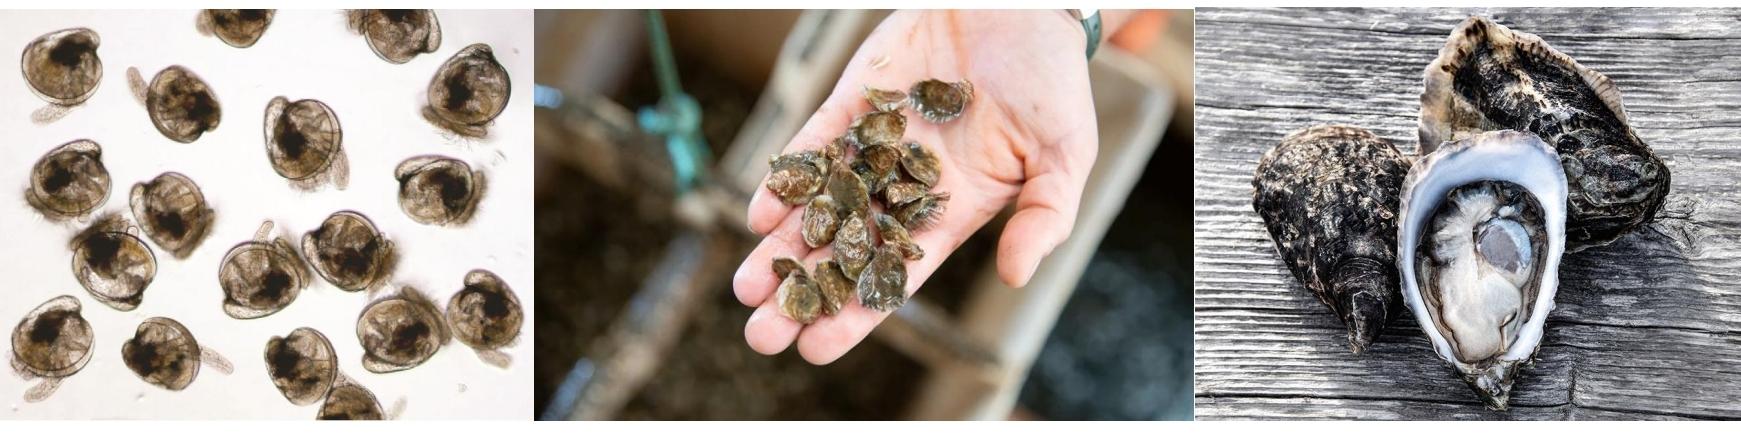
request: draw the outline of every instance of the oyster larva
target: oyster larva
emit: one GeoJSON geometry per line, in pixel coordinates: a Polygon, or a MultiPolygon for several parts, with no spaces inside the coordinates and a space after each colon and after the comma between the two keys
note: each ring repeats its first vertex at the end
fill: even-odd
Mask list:
{"type": "Polygon", "coordinates": [[[1363,352],[1394,314],[1399,300],[1395,245],[1396,229],[1395,217],[1402,180],[1410,166],[1391,143],[1363,129],[1343,126],[1317,126],[1291,133],[1261,158],[1253,180],[1254,206],[1292,275],[1340,318],[1346,328],[1349,347],[1355,353],[1363,352]]]}
{"type": "Polygon", "coordinates": [[[474,170],[466,163],[460,160],[441,156],[418,156],[401,163],[394,172],[399,184],[399,204],[402,210],[417,223],[429,225],[462,225],[470,220],[483,194],[486,178],[483,172],[474,170]]]}
{"type": "Polygon", "coordinates": [[[29,188],[24,195],[27,202],[46,217],[55,220],[79,217],[91,212],[106,201],[111,185],[111,178],[102,160],[102,149],[96,142],[80,139],[58,146],[39,159],[32,169],[29,188]]]}
{"type": "Polygon", "coordinates": [[[214,130],[219,126],[222,115],[221,106],[214,92],[204,80],[183,65],[172,65],[158,72],[146,86],[137,68],[128,68],[129,81],[136,94],[142,94],[150,118],[155,126],[165,137],[180,143],[191,143],[198,139],[206,132],[214,130]]]}
{"type": "Polygon", "coordinates": [[[225,294],[223,309],[231,318],[252,319],[276,313],[294,301],[311,280],[307,265],[285,237],[272,238],[273,222],[265,221],[257,232],[254,239],[232,247],[220,261],[219,283],[225,294]]]}
{"type": "Polygon", "coordinates": [[[157,268],[156,258],[150,248],[136,234],[138,228],[119,214],[105,214],[75,236],[70,243],[74,254],[71,268],[78,281],[97,301],[121,311],[132,311],[142,302],[144,292],[154,279],[157,268]]]}
{"type": "Polygon", "coordinates": [[[228,374],[232,371],[230,363],[215,352],[200,346],[185,326],[175,320],[164,317],[152,317],[142,322],[136,329],[135,336],[123,344],[121,351],[125,365],[143,380],[151,384],[173,391],[185,389],[199,374],[200,364],[210,365],[221,373],[228,374]]]}
{"type": "Polygon", "coordinates": [[[397,258],[391,241],[366,217],[354,211],[341,211],[330,215],[318,228],[304,234],[301,245],[303,254],[319,275],[335,286],[346,291],[359,291],[379,284],[391,273],[397,258]]]}
{"type": "Polygon", "coordinates": [[[1421,151],[1424,155],[1444,141],[1460,139],[1483,131],[1511,129],[1533,133],[1556,149],[1570,188],[1567,230],[1568,248],[1575,250],[1607,244],[1652,218],[1660,210],[1670,185],[1670,171],[1630,127],[1617,85],[1602,74],[1583,66],[1534,35],[1512,30],[1482,17],[1471,17],[1453,31],[1436,60],[1426,68],[1420,120],[1421,151]]]}
{"type": "Polygon", "coordinates": [[[478,269],[468,272],[464,279],[465,286],[449,299],[446,310],[449,325],[456,339],[473,348],[487,363],[505,368],[511,363],[511,358],[500,349],[510,345],[517,340],[524,317],[523,309],[517,297],[500,277],[487,270],[478,269]]]}
{"type": "Polygon", "coordinates": [[[347,24],[351,30],[364,36],[371,50],[380,58],[392,64],[404,64],[421,53],[433,53],[441,46],[441,31],[439,21],[432,10],[384,10],[347,10],[347,24]]]}
{"type": "Polygon", "coordinates": [[[196,20],[196,29],[203,34],[215,36],[226,44],[238,48],[245,48],[253,46],[269,27],[275,14],[275,10],[267,9],[207,9],[201,11],[196,20]]]}
{"type": "Polygon", "coordinates": [[[135,184],[130,194],[132,212],[148,237],[177,258],[185,259],[207,236],[212,225],[215,212],[209,207],[198,185],[184,175],[174,172],[166,172],[149,181],[135,184]]]}
{"type": "Polygon", "coordinates": [[[427,86],[427,105],[422,112],[425,119],[443,128],[462,136],[480,138],[487,134],[487,126],[506,109],[510,99],[511,87],[509,75],[495,57],[491,48],[485,44],[473,44],[459,51],[440,68],[427,86]]]}
{"type": "Polygon", "coordinates": [[[1428,336],[1437,354],[1451,365],[1491,409],[1505,410],[1513,382],[1522,365],[1531,359],[1541,342],[1545,321],[1554,304],[1559,260],[1565,245],[1567,183],[1554,150],[1534,135],[1508,130],[1481,134],[1445,145],[1418,161],[1404,181],[1397,247],[1404,299],[1428,336]]]}
{"type": "Polygon", "coordinates": [[[269,162],[275,172],[291,182],[292,186],[304,190],[312,190],[329,183],[341,189],[346,188],[349,173],[348,160],[343,147],[343,130],[338,118],[331,108],[321,101],[310,99],[292,101],[279,95],[268,102],[265,112],[264,121],[265,147],[269,162]]]}
{"type": "Polygon", "coordinates": [[[87,28],[70,28],[49,33],[37,38],[27,45],[22,56],[22,73],[31,90],[50,103],[63,107],[81,104],[93,95],[100,83],[103,73],[101,60],[97,53],[101,40],[97,33],[87,28]]]}
{"type": "Polygon", "coordinates": [[[373,373],[390,373],[414,368],[427,361],[451,338],[452,334],[438,307],[419,291],[411,287],[404,287],[397,293],[370,303],[358,317],[356,330],[358,341],[364,349],[363,366],[373,373]]]}
{"type": "Polygon", "coordinates": [[[264,354],[268,375],[287,400],[296,405],[306,405],[317,402],[326,397],[340,377],[336,354],[329,340],[319,331],[306,327],[299,327],[284,337],[274,336],[268,340],[264,354]]]}
{"type": "Polygon", "coordinates": [[[15,371],[26,379],[43,378],[42,382],[26,390],[24,397],[27,402],[40,402],[53,394],[64,379],[82,370],[90,360],[94,337],[91,325],[81,316],[82,307],[77,298],[69,295],[63,295],[51,299],[28,313],[15,328],[11,338],[12,354],[11,362],[15,371]]]}
{"type": "Polygon", "coordinates": [[[384,420],[386,416],[376,396],[366,388],[356,384],[346,383],[333,388],[320,408],[316,417],[317,420],[384,420]]]}

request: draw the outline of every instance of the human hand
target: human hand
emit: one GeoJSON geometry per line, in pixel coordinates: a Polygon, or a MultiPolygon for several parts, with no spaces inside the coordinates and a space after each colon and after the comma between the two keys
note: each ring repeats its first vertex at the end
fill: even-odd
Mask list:
{"type": "MultiPolygon", "coordinates": [[[[911,295],[963,241],[1013,201],[1016,207],[1000,238],[996,261],[999,277],[1007,286],[1025,286],[1043,258],[1071,233],[1084,185],[1097,154],[1098,138],[1084,52],[1086,35],[1079,23],[1063,11],[896,11],[880,24],[852,57],[835,88],[783,152],[818,149],[844,133],[855,116],[872,111],[862,94],[862,86],[902,90],[929,77],[949,82],[969,80],[975,93],[961,118],[939,125],[927,122],[907,108],[905,138],[925,145],[938,156],[942,175],[933,191],[952,195],[943,214],[932,228],[912,234],[927,255],[907,264],[906,294],[911,295]]],[[[734,276],[734,291],[740,302],[757,308],[745,324],[745,339],[756,352],[776,355],[796,341],[800,355],[813,364],[829,364],[854,347],[890,314],[869,309],[852,300],[837,313],[805,326],[780,314],[773,295],[781,279],[770,268],[774,257],[793,256],[809,268],[831,255],[830,247],[810,248],[800,234],[802,208],[785,205],[767,188],[754,192],[747,214],[751,230],[767,236],[746,259],[734,276]]]]}

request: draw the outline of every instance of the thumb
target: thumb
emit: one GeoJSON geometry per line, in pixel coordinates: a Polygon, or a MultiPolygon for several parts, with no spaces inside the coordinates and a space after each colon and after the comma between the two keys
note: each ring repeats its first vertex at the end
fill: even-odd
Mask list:
{"type": "Polygon", "coordinates": [[[1054,170],[1047,171],[1026,180],[1016,200],[1016,211],[1006,225],[1000,240],[997,255],[997,268],[1000,279],[1007,285],[1014,287],[1025,286],[1038,268],[1040,261],[1069,236],[1073,230],[1087,176],[1097,150],[1094,141],[1090,139],[1086,145],[1067,146],[1063,153],[1075,156],[1058,156],[1059,161],[1054,170]]]}

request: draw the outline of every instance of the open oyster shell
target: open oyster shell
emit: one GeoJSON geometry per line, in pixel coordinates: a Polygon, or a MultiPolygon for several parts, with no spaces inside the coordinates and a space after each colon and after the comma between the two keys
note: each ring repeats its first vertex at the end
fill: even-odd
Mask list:
{"type": "Polygon", "coordinates": [[[1491,409],[1505,410],[1514,379],[1540,346],[1548,313],[1553,309],[1560,255],[1565,251],[1567,216],[1567,181],[1555,151],[1533,134],[1507,130],[1478,134],[1468,139],[1447,143],[1415,163],[1403,185],[1397,252],[1404,299],[1431,341],[1437,354],[1453,367],[1491,409]]]}
{"type": "Polygon", "coordinates": [[[1571,251],[1606,244],[1648,221],[1660,210],[1670,186],[1670,172],[1662,160],[1639,138],[1629,124],[1618,87],[1603,74],[1587,68],[1534,35],[1512,30],[1483,17],[1471,17],[1453,30],[1438,56],[1424,71],[1425,89],[1421,97],[1420,127],[1421,153],[1429,153],[1445,141],[1462,139],[1481,132],[1508,129],[1530,132],[1555,148],[1568,182],[1570,200],[1566,235],[1571,251]]]}

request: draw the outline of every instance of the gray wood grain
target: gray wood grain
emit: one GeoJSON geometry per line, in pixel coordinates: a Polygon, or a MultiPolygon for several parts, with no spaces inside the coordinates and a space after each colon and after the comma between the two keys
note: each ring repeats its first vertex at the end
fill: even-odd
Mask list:
{"type": "Polygon", "coordinates": [[[1741,12],[1729,10],[1641,9],[1334,9],[1237,10],[1200,8],[1196,14],[1196,142],[1194,149],[1195,396],[1198,419],[1366,418],[1371,419],[1622,419],[1741,418],[1741,182],[1741,24],[1741,12]],[[1611,245],[1564,257],[1558,299],[1537,362],[1521,374],[1507,412],[1488,411],[1435,355],[1410,314],[1392,322],[1366,355],[1350,354],[1339,322],[1287,273],[1251,205],[1251,179],[1258,156],[1291,131],[1318,124],[1341,123],[1369,129],[1414,153],[1423,68],[1434,58],[1451,28],[1471,14],[1484,14],[1514,29],[1532,33],[1618,83],[1635,129],[1668,163],[1674,176],[1668,203],[1659,220],[1611,245]]]}

